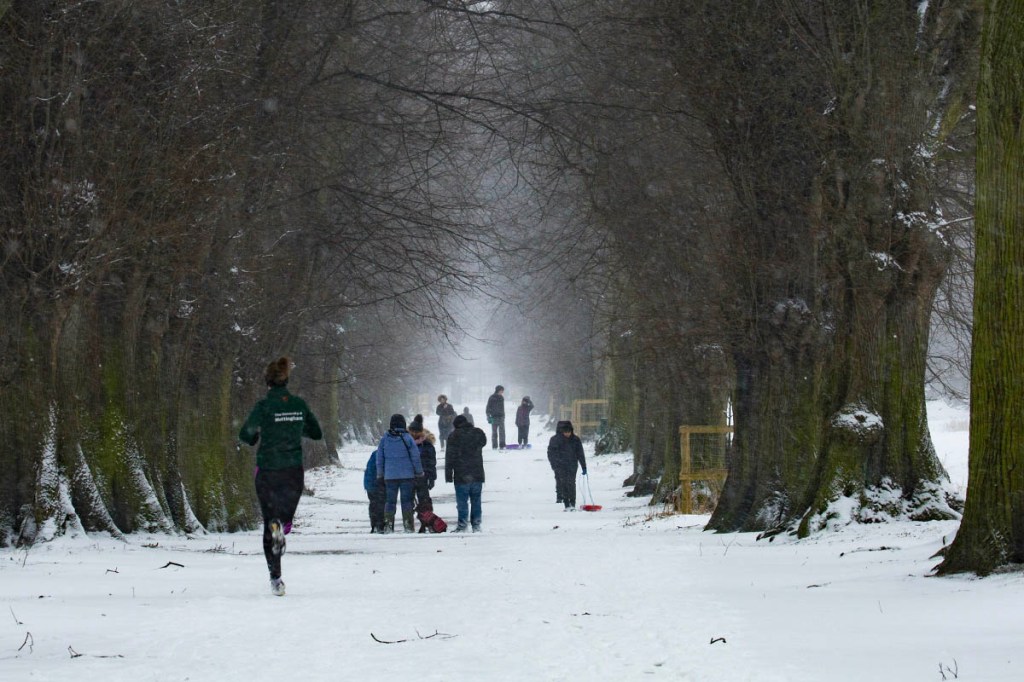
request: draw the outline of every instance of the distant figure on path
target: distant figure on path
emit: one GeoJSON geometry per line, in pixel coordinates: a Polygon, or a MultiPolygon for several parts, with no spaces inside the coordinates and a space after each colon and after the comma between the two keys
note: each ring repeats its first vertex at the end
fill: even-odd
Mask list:
{"type": "Polygon", "coordinates": [[[582,474],[586,476],[587,468],[581,439],[575,435],[571,421],[566,420],[558,422],[555,435],[551,437],[548,447],[548,458],[556,479],[557,500],[564,504],[564,511],[575,511],[576,495],[575,479],[577,468],[577,462],[582,468],[582,474]]]}
{"type": "Polygon", "coordinates": [[[285,595],[285,585],[281,577],[281,558],[286,546],[285,535],[290,532],[295,512],[303,491],[304,475],[301,438],[306,437],[316,440],[324,438],[321,427],[312,411],[302,399],[286,390],[292,362],[286,357],[282,357],[268,364],[265,374],[265,380],[268,387],[267,396],[256,403],[239,432],[239,440],[251,446],[259,442],[256,458],[255,486],[264,523],[263,548],[270,575],[271,589],[274,595],[281,596],[285,595]]]}
{"type": "Polygon", "coordinates": [[[515,419],[515,423],[518,429],[518,443],[520,447],[524,447],[528,444],[528,440],[530,423],[530,413],[534,406],[529,396],[525,396],[522,401],[517,410],[515,419]]]}
{"type": "Polygon", "coordinates": [[[443,451],[448,437],[454,428],[453,423],[456,416],[455,408],[448,402],[446,395],[440,394],[437,399],[439,403],[435,410],[436,415],[439,417],[438,424],[441,451],[443,451]]]}
{"type": "Polygon", "coordinates": [[[500,449],[504,450],[506,446],[504,400],[503,393],[505,388],[501,385],[497,385],[494,393],[489,397],[485,411],[488,422],[491,426],[492,435],[491,440],[492,449],[500,449]]]}
{"type": "MultiPolygon", "coordinates": [[[[472,415],[467,405],[463,410],[462,416],[466,418],[468,422],[471,426],[476,426],[472,415]]],[[[454,427],[454,422],[453,425],[454,427]]]]}

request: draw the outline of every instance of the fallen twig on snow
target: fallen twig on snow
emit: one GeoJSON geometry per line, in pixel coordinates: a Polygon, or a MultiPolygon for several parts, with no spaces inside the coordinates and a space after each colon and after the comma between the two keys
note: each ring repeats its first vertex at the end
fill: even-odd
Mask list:
{"type": "Polygon", "coordinates": [[[115,569],[107,569],[104,574],[109,573],[113,573],[118,574],[119,572],[117,568],[115,566],[115,569]]]}
{"type": "Polygon", "coordinates": [[[9,607],[11,613],[17,625],[21,625],[23,624],[16,616],[13,610],[13,607],[9,607]]]}
{"type": "Polygon", "coordinates": [[[718,642],[727,643],[725,638],[723,637],[714,637],[710,640],[710,644],[712,645],[718,642]]]}
{"type": "Polygon", "coordinates": [[[163,566],[159,568],[161,569],[156,569],[158,570],[166,568],[170,566],[184,567],[185,566],[177,562],[169,561],[163,566]]]}
{"type": "Polygon", "coordinates": [[[949,679],[946,675],[947,671],[951,676],[952,674],[952,679],[958,679],[958,663],[954,657],[954,666],[952,669],[945,665],[940,662],[939,667],[940,674],[943,680],[949,679]]]}
{"type": "MultiPolygon", "coordinates": [[[[437,637],[440,637],[444,639],[452,638],[458,636],[439,632],[435,629],[435,633],[427,636],[423,636],[416,630],[417,637],[421,640],[430,639],[437,637]]],[[[414,641],[410,639],[390,640],[383,640],[379,638],[373,633],[370,633],[374,641],[384,644],[393,644],[404,643],[414,641]]]]}
{"type": "Polygon", "coordinates": [[[33,651],[34,643],[34,639],[30,632],[26,632],[25,638],[22,644],[18,649],[20,652],[26,645],[29,647],[30,653],[33,651]]]}
{"type": "MultiPolygon", "coordinates": [[[[72,659],[86,656],[86,654],[79,653],[75,651],[69,644],[68,649],[72,659]]],[[[120,654],[114,655],[89,655],[89,657],[96,658],[124,658],[124,656],[120,654]]]]}

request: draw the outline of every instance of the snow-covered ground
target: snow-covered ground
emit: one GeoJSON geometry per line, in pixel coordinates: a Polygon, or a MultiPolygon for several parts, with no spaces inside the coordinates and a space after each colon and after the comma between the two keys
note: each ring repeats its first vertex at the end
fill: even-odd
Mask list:
{"type": "MultiPolygon", "coordinates": [[[[704,516],[661,516],[642,501],[624,497],[621,482],[631,471],[629,456],[589,457],[590,479],[601,512],[564,513],[554,500],[554,485],[543,446],[550,434],[537,434],[533,450],[486,454],[483,533],[473,535],[370,535],[361,480],[369,448],[355,445],[342,451],[343,467],[308,471],[307,483],[316,493],[303,498],[284,562],[287,597],[271,596],[257,532],[199,536],[132,536],[124,543],[103,537],[67,538],[26,550],[0,549],[0,597],[7,613],[0,617],[0,680],[548,680],[613,681],[646,680],[1024,680],[1024,576],[928,578],[936,559],[929,558],[955,533],[956,523],[905,523],[852,527],[799,542],[787,537],[757,542],[754,535],[703,533],[704,516]]],[[[938,452],[958,488],[966,482],[967,413],[934,403],[929,416],[938,452]]],[[[442,480],[434,490],[437,512],[454,525],[454,494],[442,480]]]]}

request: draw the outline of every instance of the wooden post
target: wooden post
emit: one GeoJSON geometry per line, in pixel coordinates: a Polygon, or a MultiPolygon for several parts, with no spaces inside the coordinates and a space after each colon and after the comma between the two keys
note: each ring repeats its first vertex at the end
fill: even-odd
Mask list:
{"type": "Polygon", "coordinates": [[[680,512],[684,514],[688,514],[692,513],[692,457],[690,439],[690,429],[682,425],[679,429],[681,444],[680,442],[681,452],[680,475],[681,488],[680,501],[680,512]]]}

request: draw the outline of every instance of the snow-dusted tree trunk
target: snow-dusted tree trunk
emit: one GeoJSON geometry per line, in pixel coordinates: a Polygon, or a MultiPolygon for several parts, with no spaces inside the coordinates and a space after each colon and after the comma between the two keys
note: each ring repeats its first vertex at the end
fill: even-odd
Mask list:
{"type": "Polygon", "coordinates": [[[35,494],[31,512],[24,515],[18,538],[19,544],[31,544],[35,542],[45,542],[66,534],[73,535],[82,534],[84,530],[72,503],[69,482],[59,463],[57,434],[58,424],[58,411],[56,405],[51,404],[45,433],[41,450],[37,457],[35,487],[35,494]]]}

